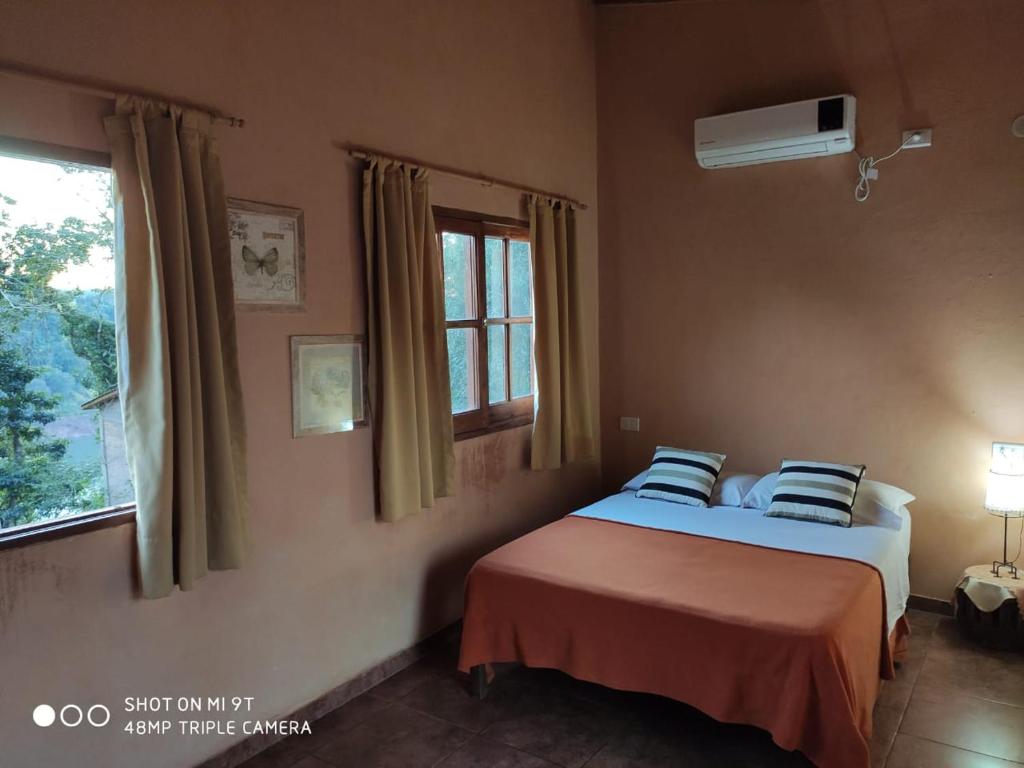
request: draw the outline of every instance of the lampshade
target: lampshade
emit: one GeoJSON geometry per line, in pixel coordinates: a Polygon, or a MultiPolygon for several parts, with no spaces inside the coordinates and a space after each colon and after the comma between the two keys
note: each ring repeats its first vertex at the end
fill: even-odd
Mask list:
{"type": "Polygon", "coordinates": [[[1006,516],[1017,517],[1024,516],[1024,474],[1009,474],[990,471],[985,504],[986,509],[1006,516]]]}

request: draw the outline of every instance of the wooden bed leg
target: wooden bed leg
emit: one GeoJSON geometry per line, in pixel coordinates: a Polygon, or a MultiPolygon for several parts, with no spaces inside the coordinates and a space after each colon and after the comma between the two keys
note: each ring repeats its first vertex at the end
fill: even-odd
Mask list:
{"type": "Polygon", "coordinates": [[[487,670],[486,665],[482,664],[472,667],[470,672],[471,682],[471,694],[476,698],[480,700],[485,698],[488,691],[487,670]]]}

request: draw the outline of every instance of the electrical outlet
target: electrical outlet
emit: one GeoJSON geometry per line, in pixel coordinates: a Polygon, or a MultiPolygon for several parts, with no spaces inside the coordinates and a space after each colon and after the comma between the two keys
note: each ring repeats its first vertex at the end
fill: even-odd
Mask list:
{"type": "Polygon", "coordinates": [[[620,430],[623,431],[640,432],[640,421],[638,417],[620,417],[620,430]]]}
{"type": "Polygon", "coordinates": [[[932,143],[932,129],[927,128],[904,131],[903,134],[904,149],[921,148],[931,147],[932,143]]]}

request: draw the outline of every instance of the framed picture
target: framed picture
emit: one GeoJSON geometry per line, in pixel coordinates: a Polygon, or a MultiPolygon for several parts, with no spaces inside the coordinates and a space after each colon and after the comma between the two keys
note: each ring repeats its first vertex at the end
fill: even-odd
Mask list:
{"type": "Polygon", "coordinates": [[[227,202],[235,301],[240,309],[256,311],[303,311],[305,296],[305,261],[303,212],[299,209],[229,198],[227,202]]]}
{"type": "Polygon", "coordinates": [[[293,431],[293,437],[348,431],[368,425],[365,391],[365,344],[362,336],[348,335],[326,335],[322,336],[291,336],[293,431]]]}

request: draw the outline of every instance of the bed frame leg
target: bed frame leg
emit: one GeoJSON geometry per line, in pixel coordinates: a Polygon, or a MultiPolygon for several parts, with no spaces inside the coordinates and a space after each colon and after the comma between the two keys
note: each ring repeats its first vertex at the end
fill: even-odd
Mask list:
{"type": "Polygon", "coordinates": [[[471,693],[473,697],[481,700],[485,698],[488,691],[487,672],[486,665],[482,664],[471,667],[470,671],[471,683],[471,693]]]}

